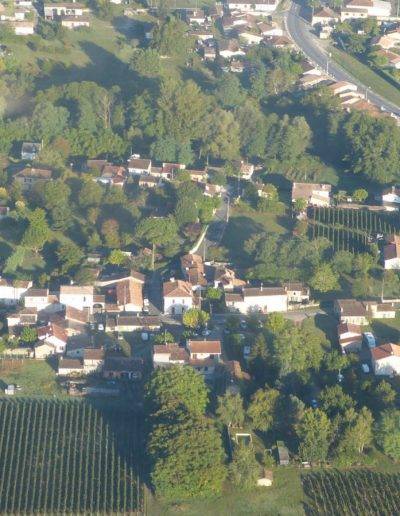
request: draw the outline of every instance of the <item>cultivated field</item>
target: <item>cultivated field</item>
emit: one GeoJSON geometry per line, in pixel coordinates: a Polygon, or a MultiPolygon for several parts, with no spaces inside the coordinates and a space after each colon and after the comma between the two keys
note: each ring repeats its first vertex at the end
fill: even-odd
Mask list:
{"type": "Polygon", "coordinates": [[[313,208],[309,210],[309,234],[311,238],[317,238],[324,237],[329,239],[333,245],[335,251],[344,250],[354,252],[364,252],[368,251],[370,238],[378,233],[385,234],[390,234],[399,232],[400,226],[399,219],[391,214],[387,214],[372,212],[367,210],[347,209],[331,207],[327,208],[313,208]]]}
{"type": "Polygon", "coordinates": [[[356,470],[345,472],[334,471],[305,474],[302,479],[303,488],[308,500],[306,504],[306,513],[313,516],[327,515],[390,516],[400,513],[400,474],[390,474],[378,473],[367,470],[356,470]]]}
{"type": "Polygon", "coordinates": [[[101,410],[84,401],[36,400],[25,398],[0,401],[0,514],[132,514],[140,507],[141,491],[135,463],[137,424],[131,412],[117,408],[101,410]]]}

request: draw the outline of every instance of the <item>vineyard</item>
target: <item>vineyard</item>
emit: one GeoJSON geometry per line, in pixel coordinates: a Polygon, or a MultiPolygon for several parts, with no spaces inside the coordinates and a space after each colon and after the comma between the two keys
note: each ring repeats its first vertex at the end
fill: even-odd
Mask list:
{"type": "Polygon", "coordinates": [[[400,232],[400,217],[391,213],[374,212],[366,210],[347,209],[330,207],[323,207],[321,208],[310,208],[308,215],[309,227],[309,237],[313,239],[323,237],[329,239],[336,251],[344,250],[354,252],[365,252],[369,250],[370,243],[377,234],[391,234],[400,232]]]}
{"type": "Polygon", "coordinates": [[[306,513],[313,516],[321,515],[390,516],[400,513],[400,474],[389,474],[377,473],[367,470],[356,470],[348,472],[331,471],[307,474],[303,476],[302,481],[304,492],[309,500],[306,508],[306,513]]]}
{"type": "Polygon", "coordinates": [[[140,505],[140,487],[135,466],[135,456],[138,431],[136,420],[132,413],[121,409],[99,410],[85,401],[73,400],[60,401],[21,399],[0,400],[0,514],[133,514],[140,505]]]}

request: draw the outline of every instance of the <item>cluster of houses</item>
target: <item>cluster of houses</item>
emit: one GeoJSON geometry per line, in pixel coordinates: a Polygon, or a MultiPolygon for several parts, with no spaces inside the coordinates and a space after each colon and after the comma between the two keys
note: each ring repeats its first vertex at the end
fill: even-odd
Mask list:
{"type": "Polygon", "coordinates": [[[44,3],[42,11],[33,0],[12,0],[8,2],[0,5],[0,23],[6,24],[12,28],[17,36],[28,36],[34,34],[37,21],[39,16],[43,16],[46,21],[53,21],[68,29],[73,29],[83,27],[90,27],[90,20],[89,16],[90,10],[86,5],[74,1],[68,2],[44,3]]]}
{"type": "Polygon", "coordinates": [[[337,334],[339,344],[343,353],[361,353],[363,346],[367,348],[373,370],[376,375],[380,375],[391,376],[400,374],[400,345],[391,343],[385,343],[377,346],[376,337],[370,332],[365,330],[371,320],[376,318],[383,319],[394,319],[396,316],[396,308],[393,303],[380,303],[376,301],[360,301],[353,299],[345,299],[341,300],[336,300],[334,304],[334,311],[338,319],[337,334]]]}
{"type": "Polygon", "coordinates": [[[374,0],[349,0],[336,11],[325,5],[313,10],[311,24],[319,28],[322,34],[326,34],[338,21],[342,22],[349,20],[365,19],[371,17],[381,21],[387,21],[391,19],[392,6],[390,1],[374,0]]]}

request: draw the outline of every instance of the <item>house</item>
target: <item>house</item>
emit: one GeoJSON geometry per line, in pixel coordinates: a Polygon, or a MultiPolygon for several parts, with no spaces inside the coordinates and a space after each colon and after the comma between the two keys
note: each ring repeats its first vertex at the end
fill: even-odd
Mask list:
{"type": "Polygon", "coordinates": [[[286,36],[284,35],[280,35],[282,36],[269,36],[265,37],[263,41],[266,46],[270,46],[276,48],[285,49],[294,48],[294,44],[293,41],[286,36]]]}
{"type": "Polygon", "coordinates": [[[84,370],[83,364],[81,360],[79,359],[64,358],[60,358],[58,364],[57,376],[63,376],[78,375],[83,374],[84,370]]]}
{"type": "Polygon", "coordinates": [[[292,203],[295,203],[296,201],[301,199],[306,201],[307,205],[318,206],[329,206],[330,204],[331,185],[327,184],[300,183],[294,182],[292,186],[292,203]]]}
{"type": "Polygon", "coordinates": [[[375,375],[380,375],[391,376],[400,374],[400,345],[396,344],[388,343],[376,347],[371,350],[371,356],[372,366],[374,370],[375,375]]]}
{"type": "Polygon", "coordinates": [[[254,172],[254,165],[248,162],[246,162],[242,160],[238,161],[233,161],[233,166],[238,169],[238,173],[242,179],[249,180],[251,180],[252,177],[254,172]]]}
{"type": "Polygon", "coordinates": [[[18,330],[18,327],[25,326],[32,326],[36,325],[38,318],[38,314],[36,308],[20,308],[16,313],[12,313],[7,315],[7,324],[9,333],[11,337],[15,336],[15,330],[18,330]]]}
{"type": "Polygon", "coordinates": [[[164,367],[172,365],[183,365],[188,364],[189,360],[189,354],[187,350],[174,343],[162,345],[153,345],[153,364],[154,368],[159,367],[164,367]]]}
{"type": "Polygon", "coordinates": [[[329,85],[328,88],[330,92],[334,95],[346,94],[350,92],[355,92],[359,89],[358,88],[355,84],[345,81],[338,81],[340,82],[335,82],[329,85]]]}
{"type": "Polygon", "coordinates": [[[252,31],[247,28],[243,28],[243,29],[238,30],[238,34],[239,38],[249,45],[257,45],[261,43],[262,40],[263,42],[264,36],[260,33],[256,33],[252,31]]]}
{"type": "MultiPolygon", "coordinates": [[[[105,185],[114,186],[118,186],[123,187],[125,183],[127,174],[126,168],[118,165],[113,165],[107,162],[106,162],[99,167],[95,167],[100,173],[99,177],[95,177],[95,181],[105,185]]],[[[94,160],[88,160],[88,163],[96,161],[94,160]]]]}
{"type": "Polygon", "coordinates": [[[357,19],[371,17],[375,17],[379,19],[386,19],[390,17],[391,13],[391,3],[387,1],[377,0],[350,0],[346,5],[341,8],[340,15],[340,20],[344,21],[348,19],[357,19]]]}
{"type": "Polygon", "coordinates": [[[60,18],[61,22],[61,26],[71,30],[78,28],[85,27],[90,27],[90,19],[88,16],[66,15],[62,15],[60,18]]]}
{"type": "Polygon", "coordinates": [[[313,9],[313,13],[311,23],[312,26],[318,25],[323,26],[335,23],[339,21],[339,16],[337,13],[327,6],[323,6],[314,10],[313,9]]]}
{"type": "Polygon", "coordinates": [[[158,186],[162,185],[161,181],[158,179],[151,176],[145,175],[139,177],[139,179],[138,183],[140,187],[149,188],[154,188],[158,186]]]}
{"type": "Polygon", "coordinates": [[[199,290],[207,286],[207,281],[205,277],[205,270],[203,261],[201,255],[192,254],[188,254],[181,257],[181,268],[183,275],[187,281],[191,284],[193,290],[199,290]]]}
{"type": "Polygon", "coordinates": [[[362,329],[360,325],[348,323],[340,323],[337,329],[339,344],[343,353],[348,352],[357,352],[361,350],[363,337],[362,333],[362,329]]]}
{"type": "Polygon", "coordinates": [[[83,357],[83,365],[84,373],[89,374],[97,372],[103,368],[104,362],[105,353],[103,348],[88,348],[84,350],[83,357]]]}
{"type": "Polygon", "coordinates": [[[205,48],[204,46],[203,53],[204,59],[209,61],[213,61],[215,60],[217,56],[217,52],[215,47],[211,46],[206,46],[205,48]]]}
{"type": "Polygon", "coordinates": [[[222,263],[207,263],[205,269],[207,281],[210,284],[215,288],[221,288],[227,291],[232,291],[233,289],[242,287],[246,285],[246,282],[237,278],[234,270],[227,267],[227,265],[222,263]]]}
{"type": "Polygon", "coordinates": [[[45,341],[42,341],[35,345],[34,350],[34,355],[35,359],[40,360],[44,360],[50,356],[55,355],[56,351],[55,346],[50,343],[45,341]]]}
{"type": "Polygon", "coordinates": [[[262,15],[270,14],[274,12],[279,4],[279,0],[257,0],[253,3],[246,0],[228,0],[227,5],[230,11],[238,11],[246,13],[250,13],[262,15]]]}
{"type": "Polygon", "coordinates": [[[244,314],[253,313],[261,313],[284,312],[288,311],[288,296],[284,287],[267,287],[263,286],[257,287],[244,286],[237,292],[225,292],[225,302],[228,309],[229,310],[237,311],[244,314]]]}
{"type": "Polygon", "coordinates": [[[379,303],[375,301],[365,301],[364,304],[365,305],[370,317],[374,319],[395,319],[397,311],[393,303],[385,302],[387,303],[379,303]]]}
{"type": "MultiPolygon", "coordinates": [[[[54,323],[50,323],[46,326],[37,329],[38,336],[38,340],[51,345],[54,349],[54,353],[62,354],[66,351],[68,337],[66,332],[64,328],[54,323]]],[[[35,354],[36,357],[36,351],[35,354]]]]}
{"type": "Polygon", "coordinates": [[[133,175],[139,175],[150,174],[151,172],[152,161],[149,159],[141,159],[139,155],[132,155],[128,162],[128,172],[133,175]]]}
{"type": "Polygon", "coordinates": [[[375,52],[376,55],[382,57],[385,63],[387,62],[388,66],[389,66],[396,69],[400,69],[400,54],[390,51],[391,50],[380,49],[375,52]]]}
{"type": "Polygon", "coordinates": [[[163,283],[163,291],[164,313],[172,315],[182,315],[187,310],[193,307],[194,303],[192,285],[186,281],[178,280],[172,280],[163,283]]]}
{"type": "Polygon", "coordinates": [[[289,304],[290,303],[301,303],[308,302],[310,298],[310,288],[303,283],[299,282],[286,282],[282,284],[287,294],[289,304]]]}
{"type": "Polygon", "coordinates": [[[37,142],[23,142],[21,148],[21,159],[23,160],[27,160],[31,161],[36,159],[38,156],[42,148],[42,144],[37,142]]]}
{"type": "Polygon", "coordinates": [[[125,357],[114,357],[107,357],[104,362],[103,371],[103,377],[109,379],[132,380],[136,380],[142,378],[143,362],[141,359],[136,359],[125,357]]]}
{"type": "Polygon", "coordinates": [[[20,36],[26,36],[33,35],[35,31],[35,24],[33,21],[21,20],[17,20],[10,22],[10,25],[14,31],[15,35],[20,36]]]}
{"type": "Polygon", "coordinates": [[[203,9],[189,9],[185,11],[185,16],[186,22],[190,25],[204,25],[206,22],[206,17],[203,9]]]}
{"type": "Polygon", "coordinates": [[[368,312],[363,302],[352,299],[340,299],[334,301],[334,312],[338,318],[341,323],[348,323],[358,325],[364,325],[368,324],[368,312]]]}
{"type": "Polygon", "coordinates": [[[27,291],[29,289],[32,287],[32,281],[24,280],[9,280],[5,278],[0,277],[0,303],[8,305],[16,305],[27,291]]]}
{"type": "Polygon", "coordinates": [[[311,88],[322,82],[326,80],[326,77],[321,75],[316,74],[316,75],[305,74],[299,79],[299,83],[302,88],[305,89],[311,88]]]}
{"type": "Polygon", "coordinates": [[[283,35],[283,31],[275,22],[271,22],[261,21],[262,22],[257,22],[257,25],[258,29],[263,36],[281,36],[283,35]]]}
{"type": "Polygon", "coordinates": [[[218,47],[219,55],[224,58],[227,59],[231,58],[235,56],[245,55],[245,52],[240,48],[239,43],[235,40],[232,39],[228,40],[222,40],[218,43],[218,47]]]}
{"type": "Polygon", "coordinates": [[[221,185],[206,183],[202,185],[203,187],[203,195],[207,197],[221,197],[223,188],[221,185]]]}
{"type": "Polygon", "coordinates": [[[388,211],[397,210],[400,206],[400,187],[396,185],[397,186],[392,186],[382,191],[382,203],[388,211]]]}
{"type": "Polygon", "coordinates": [[[211,40],[215,37],[212,31],[208,29],[204,28],[194,28],[190,30],[189,35],[196,39],[199,42],[203,42],[211,40]]]}
{"type": "Polygon", "coordinates": [[[52,180],[53,176],[52,170],[27,167],[20,171],[14,174],[14,180],[20,184],[22,191],[26,192],[30,190],[37,184],[43,184],[47,182],[52,180]]]}
{"type": "Polygon", "coordinates": [[[109,287],[108,288],[108,294],[112,293],[119,311],[140,312],[143,310],[143,303],[142,284],[137,282],[132,277],[123,281],[119,281],[109,287]]]}
{"type": "Polygon", "coordinates": [[[146,331],[146,332],[153,331],[158,331],[161,327],[161,319],[157,316],[142,316],[126,315],[114,314],[116,315],[107,314],[106,319],[105,330],[108,332],[123,332],[146,331]]]}
{"type": "Polygon", "coordinates": [[[396,270],[400,269],[400,235],[391,235],[388,240],[384,247],[383,251],[383,255],[384,269],[389,270],[389,269],[396,270]]]}
{"type": "Polygon", "coordinates": [[[203,169],[187,169],[187,173],[189,174],[191,181],[193,181],[199,183],[206,183],[208,178],[208,172],[207,168],[203,169]]]}
{"type": "Polygon", "coordinates": [[[46,20],[57,20],[63,16],[70,16],[81,17],[89,12],[89,9],[84,5],[77,2],[60,2],[58,3],[50,3],[44,4],[44,16],[46,20]]]}
{"type": "Polygon", "coordinates": [[[60,303],[66,307],[69,306],[77,309],[82,311],[87,308],[90,312],[93,310],[94,300],[94,286],[64,285],[60,286],[60,303]]]}
{"type": "Polygon", "coordinates": [[[387,31],[383,36],[379,36],[373,39],[372,43],[382,48],[387,50],[396,47],[400,46],[400,27],[396,27],[395,29],[387,31]]]}
{"type": "Polygon", "coordinates": [[[48,307],[49,303],[49,289],[43,289],[29,288],[24,295],[24,306],[27,308],[34,308],[39,312],[44,310],[48,307]]]}
{"type": "Polygon", "coordinates": [[[211,341],[201,340],[197,341],[193,340],[188,340],[187,344],[187,348],[189,355],[189,363],[188,365],[207,378],[209,378],[213,376],[220,360],[222,351],[221,350],[221,345],[220,341],[211,341]]]}

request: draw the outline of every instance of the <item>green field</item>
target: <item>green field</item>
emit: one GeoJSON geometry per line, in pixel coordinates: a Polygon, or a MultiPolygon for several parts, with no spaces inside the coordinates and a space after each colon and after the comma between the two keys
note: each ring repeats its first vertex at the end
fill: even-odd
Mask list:
{"type": "Polygon", "coordinates": [[[118,409],[101,410],[84,401],[33,400],[28,398],[0,400],[0,514],[132,514],[141,505],[141,493],[136,466],[135,452],[137,448],[137,421],[132,413],[118,409]]]}
{"type": "Polygon", "coordinates": [[[373,90],[387,100],[400,107],[400,93],[399,89],[395,87],[378,75],[370,68],[362,63],[358,60],[347,53],[333,47],[330,47],[330,51],[334,60],[344,69],[351,74],[363,84],[373,90]]]}
{"type": "MultiPolygon", "coordinates": [[[[66,396],[58,384],[56,379],[55,370],[45,361],[40,361],[29,359],[24,360],[7,358],[2,358],[0,361],[0,383],[3,387],[7,384],[15,384],[21,386],[21,391],[17,391],[16,396],[66,396]]],[[[0,395],[4,392],[1,388],[0,395]]]]}

